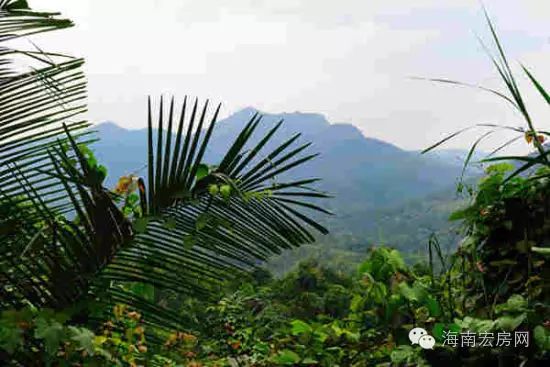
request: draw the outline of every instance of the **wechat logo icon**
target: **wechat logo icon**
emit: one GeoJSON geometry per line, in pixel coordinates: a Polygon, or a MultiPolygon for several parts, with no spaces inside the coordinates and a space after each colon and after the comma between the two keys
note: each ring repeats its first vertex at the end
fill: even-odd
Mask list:
{"type": "Polygon", "coordinates": [[[433,349],[435,344],[435,340],[433,336],[429,335],[425,329],[421,328],[413,328],[409,333],[409,338],[412,344],[419,344],[421,348],[426,349],[433,349]]]}

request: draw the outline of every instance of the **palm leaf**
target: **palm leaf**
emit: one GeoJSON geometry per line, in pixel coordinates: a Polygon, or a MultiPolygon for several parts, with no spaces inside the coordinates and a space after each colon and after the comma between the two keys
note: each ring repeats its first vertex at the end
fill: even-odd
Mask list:
{"type": "Polygon", "coordinates": [[[19,37],[73,26],[69,20],[58,18],[56,13],[41,13],[30,11],[25,1],[0,1],[0,182],[4,194],[14,197],[25,197],[24,191],[11,171],[15,165],[28,182],[50,203],[56,203],[57,207],[62,208],[64,199],[59,180],[42,174],[39,170],[54,172],[52,163],[48,158],[47,150],[57,143],[57,140],[65,140],[66,136],[62,124],[66,124],[76,138],[85,135],[84,131],[88,125],[80,116],[85,111],[86,83],[81,68],[84,60],[69,59],[64,55],[46,53],[37,47],[38,51],[20,51],[3,47],[1,43],[19,37]],[[28,70],[18,71],[11,67],[12,58],[20,54],[28,59],[28,70]]]}
{"type": "MultiPolygon", "coordinates": [[[[292,150],[285,158],[271,165],[259,175],[250,175],[258,170],[258,166],[248,167],[259,154],[278,129],[281,123],[272,128],[246,156],[243,152],[261,118],[254,116],[243,129],[220,162],[204,178],[196,176],[207,146],[213,133],[219,111],[219,105],[208,119],[206,102],[199,111],[198,101],[193,106],[186,129],[182,129],[185,113],[186,102],[180,114],[180,124],[176,136],[172,137],[174,102],[170,104],[167,135],[163,133],[163,104],[161,99],[157,137],[153,137],[153,116],[149,113],[149,180],[149,219],[146,233],[136,235],[136,240],[142,247],[127,249],[133,253],[145,251],[144,247],[154,239],[159,243],[162,237],[164,248],[176,251],[190,263],[205,261],[207,254],[215,255],[215,262],[199,268],[201,272],[213,269],[217,273],[232,268],[247,269],[257,264],[257,260],[266,260],[271,254],[312,241],[313,237],[307,232],[307,236],[298,236],[306,231],[298,223],[297,217],[279,205],[280,196],[293,195],[308,198],[325,198],[325,194],[314,192],[310,189],[304,189],[304,183],[311,183],[317,180],[306,180],[284,183],[281,188],[298,188],[292,193],[278,191],[276,195],[259,199],[246,199],[251,194],[259,194],[274,187],[270,180],[276,173],[285,172],[309,160],[314,156],[296,157],[304,147],[293,151],[291,144],[282,144],[277,150],[279,154],[292,150]],[[208,185],[222,185],[230,182],[235,191],[231,198],[214,197],[208,193],[208,185]],[[196,222],[206,215],[211,223],[197,231],[196,222]],[[192,250],[185,248],[184,239],[194,235],[192,250]],[[162,223],[168,218],[175,218],[175,224],[169,228],[162,223]],[[175,138],[176,148],[171,150],[171,141],[175,138]],[[157,140],[156,148],[150,143],[157,140]],[[183,140],[183,149],[178,148],[183,140]],[[151,150],[155,150],[157,154],[151,154],[151,150]],[[246,157],[239,161],[240,156],[246,157]]],[[[322,212],[321,207],[309,206],[306,208],[322,212]]]]}
{"type": "Polygon", "coordinates": [[[139,282],[154,285],[157,290],[168,289],[186,295],[207,296],[221,282],[234,278],[244,271],[250,271],[274,254],[315,240],[312,230],[327,233],[326,229],[309,216],[308,212],[328,213],[321,207],[308,202],[310,198],[320,199],[328,196],[305,187],[318,179],[304,179],[280,183],[276,187],[270,179],[275,172],[290,170],[309,160],[310,156],[298,157],[304,147],[297,149],[292,146],[296,139],[284,143],[266,156],[262,157],[263,149],[275,134],[281,123],[270,129],[248,153],[244,151],[261,119],[257,114],[251,118],[217,165],[211,166],[206,176],[197,176],[198,167],[206,165],[202,159],[215,127],[219,106],[209,115],[207,102],[201,106],[197,101],[189,107],[186,98],[180,111],[178,127],[174,137],[175,104],[172,100],[167,114],[162,110],[166,106],[161,102],[158,117],[159,130],[153,128],[152,102],[149,103],[148,195],[149,201],[147,215],[138,221],[145,221],[146,227],[137,232],[129,245],[122,248],[101,274],[101,279],[129,283],[139,282]],[[213,196],[209,193],[208,185],[231,183],[235,193],[229,197],[213,196]],[[273,162],[262,171],[257,167],[278,155],[285,155],[283,160],[273,162]],[[273,189],[274,194],[261,195],[273,189]]]}

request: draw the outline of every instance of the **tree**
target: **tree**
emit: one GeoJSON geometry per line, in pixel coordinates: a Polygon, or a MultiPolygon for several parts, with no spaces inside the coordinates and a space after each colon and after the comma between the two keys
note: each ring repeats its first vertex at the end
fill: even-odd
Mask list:
{"type": "MultiPolygon", "coordinates": [[[[102,316],[90,311],[90,302],[100,305],[99,310],[108,310],[118,303],[128,304],[145,315],[149,323],[164,328],[182,327],[177,314],[160,306],[151,295],[134,291],[138,285],[159,290],[168,289],[184,295],[207,295],[215,284],[255,268],[272,254],[314,241],[313,231],[327,233],[326,229],[309,217],[311,211],[327,212],[307,199],[328,197],[309,186],[319,180],[314,178],[279,183],[277,177],[299,167],[317,155],[304,153],[310,144],[298,145],[299,133],[272,151],[264,153],[266,145],[281,126],[282,120],[251,148],[249,142],[262,117],[257,114],[251,119],[216,166],[204,165],[203,157],[215,128],[220,105],[210,114],[208,101],[202,105],[184,100],[178,117],[173,98],[167,112],[161,97],[157,127],[154,131],[152,101],[148,107],[148,178],[124,177],[114,193],[102,186],[106,173],[86,144],[96,139],[82,115],[86,111],[85,96],[86,81],[81,69],[83,60],[40,50],[28,51],[0,46],[0,236],[0,310],[29,306],[58,310],[75,309],[76,321],[91,323],[102,316]],[[11,66],[13,59],[25,60],[30,69],[21,71],[11,66]]],[[[55,14],[32,11],[24,0],[0,0],[0,40],[1,44],[33,34],[71,27],[72,23],[55,14]]]]}

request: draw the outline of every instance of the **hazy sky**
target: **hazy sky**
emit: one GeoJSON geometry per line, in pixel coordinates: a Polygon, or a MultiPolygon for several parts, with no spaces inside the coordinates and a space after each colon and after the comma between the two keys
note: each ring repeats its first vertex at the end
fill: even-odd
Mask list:
{"type": "MultiPolygon", "coordinates": [[[[476,91],[411,80],[410,76],[443,77],[500,87],[496,74],[476,39],[476,34],[489,41],[479,0],[152,0],[148,1],[112,0],[31,0],[31,5],[40,9],[57,10],[78,23],[74,29],[42,36],[36,41],[46,49],[65,52],[86,57],[89,80],[90,119],[94,122],[111,120],[125,127],[137,128],[145,126],[146,96],[161,94],[192,95],[223,103],[225,116],[248,105],[269,112],[317,112],[325,114],[331,122],[351,122],[368,135],[386,140],[408,149],[424,148],[447,133],[476,122],[515,124],[522,123],[506,105],[493,97],[476,91]]],[[[550,0],[484,0],[485,4],[494,20],[511,59],[516,66],[521,62],[529,65],[543,83],[550,86],[550,0]]],[[[527,93],[538,121],[550,122],[545,108],[536,95],[527,93]]],[[[466,146],[474,135],[467,135],[449,146],[466,146]]]]}

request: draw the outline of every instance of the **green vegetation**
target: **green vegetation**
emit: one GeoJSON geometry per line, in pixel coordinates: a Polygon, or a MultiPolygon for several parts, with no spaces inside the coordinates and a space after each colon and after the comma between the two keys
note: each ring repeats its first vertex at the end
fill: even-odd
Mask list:
{"type": "MultiPolygon", "coordinates": [[[[399,250],[387,246],[373,247],[360,259],[351,257],[350,247],[338,246],[339,263],[326,266],[330,253],[304,262],[277,278],[260,266],[274,254],[314,242],[317,235],[328,231],[313,219],[328,212],[318,203],[328,196],[311,187],[318,179],[274,180],[316,157],[305,153],[308,144],[295,146],[297,136],[271,146],[281,122],[261,137],[250,149],[246,148],[259,123],[259,115],[251,118],[215,165],[204,164],[204,155],[213,133],[219,108],[210,116],[207,104],[184,102],[179,115],[173,100],[165,107],[162,98],[157,118],[149,102],[147,177],[122,176],[113,191],[103,187],[107,172],[87,143],[94,140],[80,114],[85,111],[85,80],[80,70],[83,61],[50,52],[0,48],[0,315],[0,364],[10,366],[301,366],[545,365],[550,361],[550,268],[548,264],[550,233],[550,166],[543,143],[547,132],[536,130],[495,34],[500,59],[493,59],[512,97],[496,92],[519,109],[528,126],[518,130],[536,150],[533,156],[486,158],[487,162],[504,161],[489,167],[477,185],[461,182],[459,189],[468,194],[468,200],[451,215],[464,237],[458,249],[442,248],[436,234],[429,236],[425,252],[404,258],[399,250]],[[498,345],[492,348],[444,345],[450,332],[527,332],[529,345],[498,345]],[[433,350],[410,344],[409,331],[415,327],[424,327],[437,341],[433,350]],[[15,57],[29,61],[29,70],[12,69],[10,62],[15,57]]],[[[72,25],[55,14],[32,12],[24,1],[0,0],[0,42],[72,25]]],[[[550,105],[550,98],[539,82],[525,69],[535,88],[550,105]]],[[[465,161],[466,168],[474,152],[477,141],[465,161]]]]}
{"type": "MultiPolygon", "coordinates": [[[[59,54],[2,47],[0,51],[0,205],[3,209],[0,260],[0,310],[27,310],[38,328],[33,335],[40,340],[54,333],[57,341],[64,335],[80,339],[73,328],[65,330],[60,320],[69,320],[79,327],[99,328],[119,303],[126,303],[147,320],[150,342],[160,347],[163,331],[183,329],[185,325],[172,308],[163,306],[166,292],[173,292],[180,297],[200,296],[206,298],[216,294],[221,282],[239,277],[273,254],[314,241],[313,232],[327,233],[326,229],[310,218],[312,212],[326,210],[308,201],[312,198],[321,199],[327,195],[308,187],[318,179],[308,177],[293,181],[273,181],[274,177],[296,169],[317,156],[307,153],[308,144],[298,145],[295,137],[266,149],[283,122],[268,131],[251,149],[246,148],[262,117],[253,115],[215,166],[205,164],[203,159],[215,126],[220,106],[210,115],[207,102],[202,105],[185,100],[180,110],[173,99],[165,109],[161,98],[156,134],[153,133],[153,107],[149,101],[148,128],[148,174],[146,178],[134,176],[122,177],[113,192],[103,187],[106,171],[86,144],[94,139],[81,115],[87,107],[84,103],[86,83],[81,68],[83,61],[59,54]],[[45,309],[66,315],[52,320],[41,316],[45,309]],[[28,63],[27,70],[12,66],[13,61],[28,63]]],[[[32,34],[70,27],[72,23],[53,14],[32,11],[25,1],[0,0],[0,42],[6,42],[32,34]]],[[[10,356],[15,339],[1,360],[28,365],[41,360],[30,354],[10,356]]],[[[47,351],[56,355],[56,342],[48,341],[47,351]]],[[[9,325],[19,319],[17,315],[4,321],[9,325]]],[[[114,323],[122,331],[125,326],[114,323]]]]}

